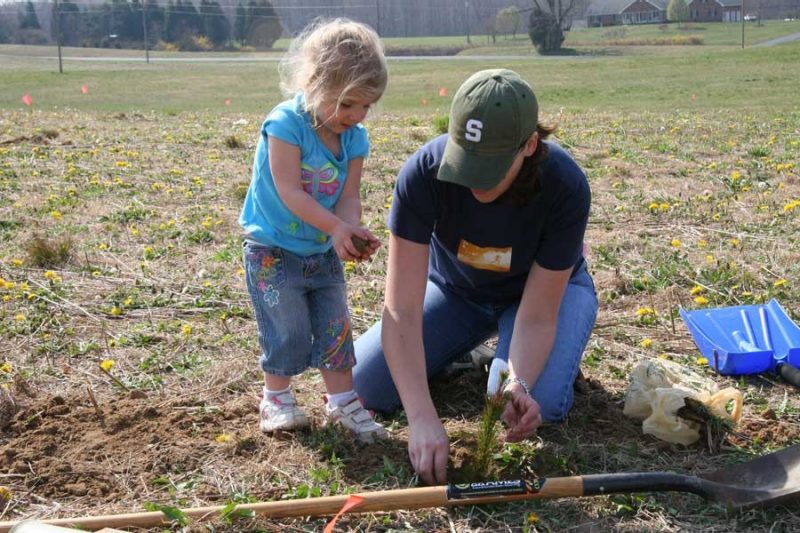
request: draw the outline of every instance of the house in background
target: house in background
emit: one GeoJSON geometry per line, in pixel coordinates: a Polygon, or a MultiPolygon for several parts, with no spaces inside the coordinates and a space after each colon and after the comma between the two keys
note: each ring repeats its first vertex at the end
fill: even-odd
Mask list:
{"type": "Polygon", "coordinates": [[[591,3],[587,12],[587,27],[609,26],[625,24],[636,24],[663,23],[667,21],[666,12],[668,0],[598,0],[591,3]]]}
{"type": "Polygon", "coordinates": [[[690,15],[689,20],[695,22],[732,22],[741,21],[741,12],[742,0],[693,0],[687,1],[690,15]]]}

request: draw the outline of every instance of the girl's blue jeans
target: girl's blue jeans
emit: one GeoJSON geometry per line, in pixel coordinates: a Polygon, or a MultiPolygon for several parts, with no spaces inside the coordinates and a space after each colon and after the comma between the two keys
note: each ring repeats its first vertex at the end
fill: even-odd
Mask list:
{"type": "Polygon", "coordinates": [[[329,370],[348,370],[355,364],[351,325],[347,304],[347,294],[342,265],[334,250],[309,256],[299,256],[278,247],[260,245],[251,241],[245,241],[243,253],[247,288],[252,302],[259,332],[259,341],[262,351],[260,362],[263,372],[280,376],[294,376],[311,367],[329,370]]]}
{"type": "MultiPolygon", "coordinates": [[[[499,335],[495,356],[507,361],[510,343],[519,303],[501,306],[475,303],[428,280],[423,308],[423,337],[428,377],[432,377],[444,370],[446,366],[493,335],[499,335]]],[[[594,285],[584,262],[570,279],[559,310],[556,337],[545,368],[532,388],[531,395],[541,407],[543,420],[547,422],[558,422],[565,419],[573,403],[573,384],[579,370],[580,361],[595,322],[598,306],[594,285]]],[[[381,345],[381,324],[379,321],[355,341],[356,363],[354,370],[354,387],[368,409],[390,413],[402,407],[401,402],[387,366],[381,345]]]]}

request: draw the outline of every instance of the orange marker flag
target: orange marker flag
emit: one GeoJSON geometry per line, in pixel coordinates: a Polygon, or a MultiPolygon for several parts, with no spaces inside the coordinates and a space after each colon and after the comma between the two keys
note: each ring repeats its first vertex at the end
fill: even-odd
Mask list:
{"type": "Polygon", "coordinates": [[[448,91],[446,87],[442,87],[439,89],[439,93],[438,93],[440,97],[446,97],[448,93],[448,91]]]}
{"type": "Polygon", "coordinates": [[[88,94],[89,92],[89,87],[87,84],[83,84],[85,85],[82,85],[81,90],[82,94],[88,94]]]}
{"type": "Polygon", "coordinates": [[[364,498],[356,495],[350,495],[345,503],[338,513],[336,514],[326,526],[323,533],[333,533],[335,525],[341,516],[350,510],[361,504],[364,500],[364,498]]]}
{"type": "Polygon", "coordinates": [[[226,99],[224,102],[224,103],[226,106],[230,106],[232,102],[232,100],[230,99],[226,99]]]}
{"type": "Polygon", "coordinates": [[[31,96],[27,92],[23,95],[22,100],[22,102],[26,105],[28,106],[32,106],[33,101],[31,96]]]}

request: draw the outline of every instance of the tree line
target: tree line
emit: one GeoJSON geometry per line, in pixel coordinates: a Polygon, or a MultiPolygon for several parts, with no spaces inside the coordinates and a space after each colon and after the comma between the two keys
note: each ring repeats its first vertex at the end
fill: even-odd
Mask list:
{"type": "Polygon", "coordinates": [[[155,0],[108,0],[91,4],[83,0],[58,0],[49,4],[49,25],[41,24],[32,0],[16,5],[17,16],[8,16],[9,6],[5,6],[6,14],[0,20],[0,42],[27,44],[48,44],[59,41],[63,46],[141,48],[145,46],[145,36],[149,48],[188,50],[232,49],[246,46],[257,48],[270,48],[283,32],[279,17],[268,0],[239,0],[232,17],[225,14],[218,0],[201,0],[197,6],[190,0],[170,0],[162,5],[155,0]]]}

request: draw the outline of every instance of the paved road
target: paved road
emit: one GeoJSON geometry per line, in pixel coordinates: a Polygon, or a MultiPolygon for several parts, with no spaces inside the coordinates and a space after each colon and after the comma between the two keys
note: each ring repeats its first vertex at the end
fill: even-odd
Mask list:
{"type": "Polygon", "coordinates": [[[800,33],[796,33],[794,34],[788,35],[763,42],[759,43],[753,46],[765,47],[763,46],[772,46],[794,41],[796,40],[800,40],[800,33]]]}

